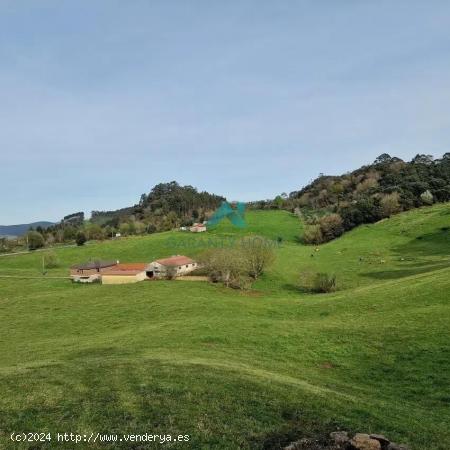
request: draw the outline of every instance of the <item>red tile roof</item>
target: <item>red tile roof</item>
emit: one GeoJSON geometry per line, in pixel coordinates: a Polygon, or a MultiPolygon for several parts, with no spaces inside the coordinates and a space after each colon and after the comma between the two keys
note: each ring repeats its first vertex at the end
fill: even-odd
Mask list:
{"type": "Polygon", "coordinates": [[[118,263],[114,268],[114,270],[139,270],[144,271],[148,264],[146,263],[118,263]]]}
{"type": "Polygon", "coordinates": [[[135,275],[146,270],[147,264],[145,263],[121,263],[114,266],[109,269],[104,270],[102,273],[105,275],[117,275],[121,276],[126,275],[135,275]]]}
{"type": "Polygon", "coordinates": [[[156,260],[156,262],[162,265],[167,266],[178,266],[182,265],[191,264],[195,262],[195,261],[188,257],[180,255],[178,255],[168,258],[167,258],[156,260]]]}

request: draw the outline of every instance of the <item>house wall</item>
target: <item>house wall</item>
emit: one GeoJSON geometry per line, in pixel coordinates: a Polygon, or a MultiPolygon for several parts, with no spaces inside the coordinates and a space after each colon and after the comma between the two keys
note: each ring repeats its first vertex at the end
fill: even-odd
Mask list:
{"type": "Polygon", "coordinates": [[[205,226],[204,228],[203,226],[201,227],[191,227],[190,230],[192,232],[205,232],[207,230],[205,226]]]}
{"type": "Polygon", "coordinates": [[[95,272],[96,273],[90,274],[84,274],[86,273],[81,274],[77,274],[73,275],[72,273],[71,277],[72,281],[76,282],[85,283],[91,283],[96,281],[100,281],[100,274],[95,272]]]}
{"type": "Polygon", "coordinates": [[[112,285],[125,284],[135,283],[146,279],[146,271],[139,273],[135,275],[107,275],[103,274],[101,278],[103,284],[108,284],[112,285]]]}
{"type": "MultiPolygon", "coordinates": [[[[167,272],[167,267],[160,264],[156,262],[152,263],[152,265],[155,279],[159,277],[162,278],[166,276],[167,272]]],[[[180,275],[186,274],[192,271],[197,268],[197,263],[193,262],[195,263],[189,263],[187,268],[186,265],[176,266],[177,270],[177,276],[182,276],[180,275]]]]}

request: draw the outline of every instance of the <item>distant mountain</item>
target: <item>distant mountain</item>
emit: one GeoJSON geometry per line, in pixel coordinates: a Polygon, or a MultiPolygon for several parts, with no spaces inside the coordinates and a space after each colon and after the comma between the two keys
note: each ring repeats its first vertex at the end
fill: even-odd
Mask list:
{"type": "Polygon", "coordinates": [[[36,222],[27,224],[11,225],[4,226],[0,224],[0,237],[4,237],[7,236],[12,237],[24,235],[32,226],[35,230],[39,226],[43,228],[46,228],[50,226],[54,225],[54,223],[46,221],[36,222]]]}

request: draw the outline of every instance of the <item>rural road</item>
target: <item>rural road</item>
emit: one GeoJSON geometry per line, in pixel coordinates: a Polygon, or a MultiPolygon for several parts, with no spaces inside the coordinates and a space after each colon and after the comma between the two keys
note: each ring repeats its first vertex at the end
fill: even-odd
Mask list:
{"type": "Polygon", "coordinates": [[[27,254],[40,252],[44,251],[48,251],[50,249],[58,249],[65,248],[76,247],[76,244],[68,244],[70,245],[66,245],[54,247],[49,247],[35,250],[31,251],[30,250],[17,252],[0,254],[0,257],[12,256],[17,255],[27,254]]]}

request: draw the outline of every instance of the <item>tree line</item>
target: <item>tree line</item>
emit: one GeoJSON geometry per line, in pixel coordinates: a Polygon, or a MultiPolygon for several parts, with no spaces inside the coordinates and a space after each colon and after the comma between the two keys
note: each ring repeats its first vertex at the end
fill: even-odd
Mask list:
{"type": "Polygon", "coordinates": [[[202,222],[224,201],[224,197],[209,193],[205,191],[200,192],[192,186],[181,186],[175,181],[167,183],[161,183],[154,186],[148,194],[142,194],[139,201],[136,205],[113,211],[92,211],[90,220],[86,220],[82,211],[65,216],[59,223],[47,228],[38,227],[29,231],[26,236],[16,240],[1,240],[0,245],[0,251],[11,251],[16,248],[25,246],[32,250],[57,244],[75,243],[81,245],[90,240],[103,240],[119,236],[141,235],[170,230],[182,226],[188,226],[196,222],[202,222]]]}
{"type": "Polygon", "coordinates": [[[340,176],[327,176],[322,174],[302,189],[288,194],[284,193],[272,199],[251,203],[251,207],[261,209],[287,209],[299,215],[307,224],[303,238],[306,243],[317,244],[328,241],[361,224],[372,223],[400,212],[435,203],[450,201],[450,153],[445,153],[442,158],[434,159],[432,155],[418,154],[409,163],[384,153],[371,164],[340,176]]]}

